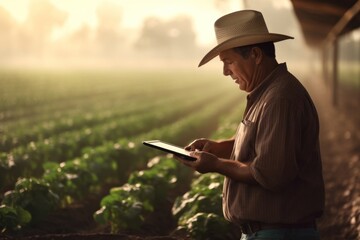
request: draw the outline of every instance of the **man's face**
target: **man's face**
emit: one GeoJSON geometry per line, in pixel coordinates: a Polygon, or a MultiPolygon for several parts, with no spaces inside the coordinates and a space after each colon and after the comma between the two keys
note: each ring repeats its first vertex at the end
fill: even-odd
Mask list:
{"type": "Polygon", "coordinates": [[[225,76],[229,76],[238,84],[240,89],[247,92],[251,92],[254,88],[253,76],[255,69],[256,64],[253,57],[249,57],[246,59],[232,49],[223,51],[219,55],[220,59],[223,63],[223,73],[225,76]]]}

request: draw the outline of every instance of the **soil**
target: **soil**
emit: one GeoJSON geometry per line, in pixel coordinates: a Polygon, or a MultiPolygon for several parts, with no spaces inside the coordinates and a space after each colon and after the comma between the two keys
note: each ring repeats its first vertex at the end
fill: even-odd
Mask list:
{"type": "Polygon", "coordinates": [[[360,91],[359,87],[350,89],[344,87],[338,90],[338,103],[334,106],[331,100],[332,94],[329,87],[317,79],[311,79],[311,92],[319,113],[321,125],[320,137],[321,143],[324,176],[326,191],[326,200],[325,213],[318,223],[318,226],[323,240],[360,240],[360,110],[360,91]]]}
{"type": "MultiPolygon", "coordinates": [[[[337,106],[332,106],[330,89],[319,78],[309,79],[305,84],[313,98],[318,110],[321,124],[321,131],[320,136],[322,152],[324,177],[326,189],[326,206],[324,215],[318,222],[318,228],[323,240],[360,240],[360,133],[360,114],[358,110],[360,106],[360,89],[341,89],[337,106]]],[[[0,235],[0,239],[13,240],[93,240],[137,240],[141,239],[156,240],[166,240],[189,239],[173,231],[176,224],[170,215],[171,201],[169,201],[162,206],[160,211],[156,211],[138,232],[129,232],[118,234],[109,234],[110,230],[107,226],[98,227],[92,219],[92,215],[99,207],[99,199],[95,196],[89,196],[89,198],[81,204],[74,204],[69,208],[60,210],[53,214],[45,221],[32,226],[22,231],[21,236],[14,233],[9,236],[0,235]]]]}

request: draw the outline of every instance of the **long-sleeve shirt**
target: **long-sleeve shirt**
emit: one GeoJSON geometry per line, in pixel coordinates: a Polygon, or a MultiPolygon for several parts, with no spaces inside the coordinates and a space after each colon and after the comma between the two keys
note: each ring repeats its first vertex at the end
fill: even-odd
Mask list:
{"type": "Polygon", "coordinates": [[[231,159],[249,164],[251,173],[259,184],[255,185],[245,184],[225,177],[223,192],[223,210],[225,218],[235,223],[241,223],[249,221],[257,221],[267,223],[300,223],[310,221],[321,215],[324,208],[324,183],[322,173],[322,167],[319,143],[319,121],[316,109],[307,91],[297,79],[288,71],[285,63],[279,65],[268,77],[247,96],[247,105],[243,119],[238,127],[231,159]]]}

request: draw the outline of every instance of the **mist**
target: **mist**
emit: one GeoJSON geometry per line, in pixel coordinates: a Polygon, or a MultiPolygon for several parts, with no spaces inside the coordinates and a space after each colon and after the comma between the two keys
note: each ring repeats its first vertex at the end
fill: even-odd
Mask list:
{"type": "MultiPolygon", "coordinates": [[[[21,23],[7,10],[0,4],[0,33],[2,37],[0,41],[0,67],[31,67],[74,68],[78,67],[93,68],[118,68],[149,67],[168,67],[177,66],[196,67],[203,55],[215,45],[215,34],[210,31],[208,44],[199,43],[199,33],[195,28],[195,22],[201,20],[186,12],[166,18],[156,15],[138,16],[143,17],[141,25],[134,27],[124,25],[124,13],[130,10],[124,5],[104,1],[96,7],[96,18],[97,24],[94,26],[84,22],[78,27],[70,32],[56,36],[57,32],[65,27],[69,17],[69,13],[57,7],[49,0],[29,0],[27,17],[21,23]]],[[[295,37],[295,40],[284,41],[276,44],[278,61],[285,61],[297,65],[305,63],[316,55],[305,46],[298,24],[291,7],[286,5],[282,6],[276,1],[255,0],[248,3],[246,7],[261,11],[264,15],[270,32],[287,34],[295,37]]],[[[210,3],[217,9],[217,15],[207,21],[211,28],[215,20],[222,15],[239,9],[230,8],[229,1],[215,1],[210,3]]]]}

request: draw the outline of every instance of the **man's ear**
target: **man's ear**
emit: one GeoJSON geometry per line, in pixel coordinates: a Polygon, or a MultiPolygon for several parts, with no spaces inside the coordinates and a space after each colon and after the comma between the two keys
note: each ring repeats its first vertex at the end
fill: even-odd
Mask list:
{"type": "Polygon", "coordinates": [[[257,47],[255,47],[251,49],[251,52],[250,57],[254,59],[256,63],[256,64],[260,64],[263,58],[263,53],[261,49],[257,47]]]}

